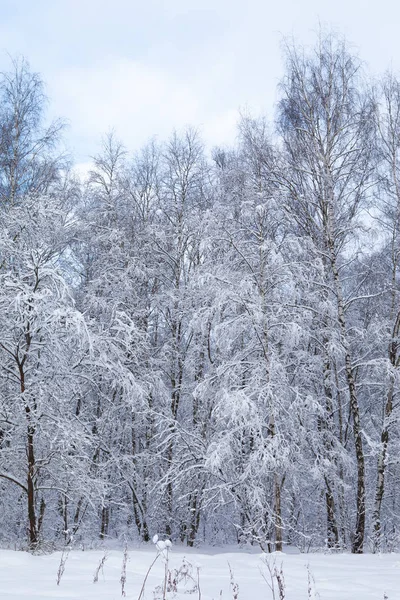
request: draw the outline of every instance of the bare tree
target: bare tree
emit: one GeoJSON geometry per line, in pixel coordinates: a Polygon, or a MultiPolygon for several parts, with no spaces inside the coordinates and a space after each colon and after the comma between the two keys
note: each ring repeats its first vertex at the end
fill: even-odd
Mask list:
{"type": "Polygon", "coordinates": [[[381,511],[385,488],[385,477],[387,465],[387,457],[390,432],[397,420],[393,416],[400,361],[399,345],[398,341],[400,333],[400,320],[398,280],[400,255],[400,83],[391,73],[387,73],[380,84],[380,109],[377,115],[377,126],[379,154],[381,169],[379,196],[381,216],[380,222],[383,227],[383,233],[388,239],[388,254],[390,258],[389,333],[387,348],[389,364],[389,380],[384,401],[383,418],[377,462],[377,476],[373,516],[373,543],[374,551],[378,551],[381,547],[381,511]]]}
{"type": "Polygon", "coordinates": [[[23,57],[12,60],[12,71],[2,73],[0,80],[0,201],[2,205],[13,204],[23,197],[33,193],[47,193],[51,184],[58,178],[58,171],[62,163],[62,157],[53,153],[60,139],[60,134],[63,128],[63,121],[53,121],[49,126],[43,126],[46,100],[43,83],[39,75],[31,71],[29,64],[23,57]]]}
{"type": "Polygon", "coordinates": [[[279,109],[279,127],[283,138],[286,167],[277,175],[285,194],[286,206],[296,221],[299,234],[310,237],[320,253],[326,279],[319,283],[335,307],[338,332],[343,355],[343,365],[353,425],[353,436],[357,468],[356,521],[352,549],[356,553],[362,552],[365,532],[365,463],[359,401],[355,380],[354,353],[356,349],[352,344],[346,314],[351,294],[346,300],[343,281],[345,262],[343,258],[344,252],[349,250],[349,244],[355,237],[368,189],[371,184],[372,164],[371,159],[373,148],[372,142],[373,106],[367,95],[363,94],[359,61],[350,55],[344,42],[332,35],[321,35],[316,46],[309,54],[291,45],[286,46],[287,73],[281,87],[283,95],[279,109]]]}

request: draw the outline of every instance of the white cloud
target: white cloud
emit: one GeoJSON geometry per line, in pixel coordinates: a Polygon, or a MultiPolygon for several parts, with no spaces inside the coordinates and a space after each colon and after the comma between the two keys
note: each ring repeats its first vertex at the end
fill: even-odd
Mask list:
{"type": "Polygon", "coordinates": [[[95,138],[99,139],[102,133],[113,127],[128,147],[137,147],[146,142],[151,132],[163,137],[169,134],[174,127],[179,128],[197,121],[199,107],[197,97],[188,86],[163,72],[134,61],[124,59],[109,60],[101,65],[64,69],[53,79],[50,92],[52,99],[58,110],[69,119],[73,136],[95,138]]]}
{"type": "Polygon", "coordinates": [[[174,128],[181,129],[187,125],[199,127],[208,145],[222,145],[234,142],[238,108],[247,107],[252,114],[265,113],[272,118],[277,84],[284,72],[279,50],[282,37],[291,33],[302,42],[314,43],[318,22],[332,24],[349,37],[376,73],[383,70],[392,62],[395,70],[400,64],[396,31],[400,8],[393,0],[383,0],[362,11],[362,0],[351,3],[345,0],[321,4],[320,0],[284,0],[272,4],[261,0],[187,0],[115,0],[111,3],[106,0],[21,0],[0,3],[0,70],[8,68],[9,60],[3,48],[14,54],[21,53],[27,56],[34,70],[40,71],[47,84],[51,115],[65,117],[71,122],[66,138],[78,162],[87,162],[89,155],[96,153],[102,135],[112,126],[129,149],[135,150],[155,134],[163,140],[174,128]]]}
{"type": "Polygon", "coordinates": [[[201,128],[202,137],[203,137],[206,144],[210,146],[216,145],[225,146],[229,146],[234,144],[237,133],[237,125],[239,118],[239,113],[237,109],[231,109],[217,114],[205,123],[201,128]]]}

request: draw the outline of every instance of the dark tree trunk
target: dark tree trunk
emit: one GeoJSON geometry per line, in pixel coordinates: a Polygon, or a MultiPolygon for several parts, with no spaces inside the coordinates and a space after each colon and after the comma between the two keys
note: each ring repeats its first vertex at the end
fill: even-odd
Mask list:
{"type": "Polygon", "coordinates": [[[109,507],[105,506],[103,506],[101,514],[101,522],[100,539],[104,540],[107,537],[109,528],[109,507]]]}
{"type": "Polygon", "coordinates": [[[335,503],[333,493],[327,477],[325,477],[326,490],[325,494],[327,514],[327,542],[328,548],[339,548],[339,538],[338,529],[336,521],[335,510],[335,503]]]}

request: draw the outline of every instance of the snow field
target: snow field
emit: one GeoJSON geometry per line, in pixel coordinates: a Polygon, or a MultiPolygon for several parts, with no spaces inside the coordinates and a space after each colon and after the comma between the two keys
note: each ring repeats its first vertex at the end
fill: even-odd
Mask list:
{"type": "MultiPolygon", "coordinates": [[[[74,550],[69,553],[60,585],[56,583],[61,555],[60,551],[49,555],[32,556],[26,553],[0,549],[0,600],[117,600],[121,598],[121,571],[124,552],[112,550],[108,552],[104,567],[99,573],[98,583],[93,583],[93,577],[104,555],[103,551],[84,551],[74,550]]],[[[275,560],[279,568],[282,562],[286,586],[286,600],[308,600],[308,577],[307,564],[315,580],[315,594],[310,596],[322,600],[383,600],[385,592],[388,600],[400,600],[400,554],[368,555],[279,554],[269,556],[270,564],[275,560]]],[[[229,565],[239,587],[238,600],[268,600],[274,598],[260,571],[268,578],[268,571],[260,554],[209,550],[201,552],[173,547],[169,557],[169,568],[179,570],[184,559],[193,566],[192,574],[194,581],[187,578],[186,586],[182,580],[178,585],[178,592],[167,595],[167,599],[199,598],[198,591],[193,591],[199,566],[201,600],[233,599],[229,565]]],[[[126,599],[137,600],[147,571],[156,554],[153,547],[130,551],[126,571],[126,599]]],[[[163,585],[165,566],[161,556],[156,562],[148,577],[143,600],[153,600],[162,597],[156,588],[163,585]]]]}

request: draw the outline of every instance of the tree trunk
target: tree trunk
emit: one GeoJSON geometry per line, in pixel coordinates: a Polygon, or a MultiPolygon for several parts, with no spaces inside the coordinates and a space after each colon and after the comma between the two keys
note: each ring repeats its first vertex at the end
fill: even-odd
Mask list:
{"type": "Polygon", "coordinates": [[[325,477],[326,490],[325,494],[327,514],[327,544],[328,548],[339,548],[339,538],[338,529],[336,521],[335,510],[335,505],[333,493],[328,479],[329,478],[325,477]]]}
{"type": "Polygon", "coordinates": [[[104,506],[102,507],[101,518],[101,522],[100,539],[104,540],[107,537],[109,528],[109,507],[104,506]]]}
{"type": "Polygon", "coordinates": [[[343,297],[334,249],[333,242],[330,238],[328,242],[331,258],[331,264],[337,301],[338,321],[340,330],[342,345],[345,352],[345,372],[350,402],[350,407],[353,423],[353,435],[356,455],[357,471],[357,487],[356,506],[357,514],[355,531],[352,546],[352,552],[356,554],[363,553],[363,548],[365,532],[365,522],[366,518],[365,509],[365,462],[361,432],[359,408],[352,363],[347,336],[345,315],[343,297]]]}
{"type": "Polygon", "coordinates": [[[275,551],[282,551],[283,545],[283,535],[282,517],[281,508],[281,485],[279,481],[278,476],[275,476],[275,504],[274,508],[275,516],[275,551]]]}
{"type": "Polygon", "coordinates": [[[35,508],[35,489],[34,485],[35,469],[34,440],[34,428],[28,424],[27,443],[28,469],[27,478],[28,517],[29,523],[29,536],[30,548],[33,549],[37,546],[38,540],[38,532],[35,508]]]}
{"type": "MultiPolygon", "coordinates": [[[[387,451],[389,440],[389,423],[393,408],[394,382],[394,377],[391,373],[389,387],[386,399],[381,436],[381,441],[377,464],[377,478],[373,517],[373,551],[376,552],[380,550],[381,546],[381,507],[384,494],[387,451]]],[[[399,367],[399,359],[397,355],[398,345],[397,339],[400,331],[400,311],[396,318],[395,324],[393,328],[391,341],[389,345],[389,357],[393,370],[399,367]]]]}
{"type": "MultiPolygon", "coordinates": [[[[329,479],[328,476],[324,475],[326,490],[325,494],[327,515],[327,544],[328,548],[338,548],[339,544],[339,540],[338,529],[336,519],[336,514],[332,479],[329,479]]],[[[327,416],[323,419],[323,423],[322,427],[326,433],[329,433],[333,424],[332,413],[333,415],[333,398],[331,384],[331,365],[328,357],[326,356],[324,368],[324,386],[326,407],[325,407],[327,416]]],[[[326,448],[326,453],[328,460],[331,460],[331,454],[333,450],[333,445],[332,441],[328,439],[324,439],[324,444],[326,448]]],[[[336,463],[335,459],[332,461],[336,463]]]]}
{"type": "MultiPolygon", "coordinates": [[[[35,428],[31,421],[32,414],[30,406],[26,403],[25,408],[25,412],[27,420],[27,446],[26,448],[28,465],[27,474],[27,490],[28,512],[29,534],[29,545],[31,550],[35,549],[38,543],[38,532],[36,512],[35,508],[36,500],[35,487],[34,483],[35,477],[35,461],[34,442],[35,428]]],[[[20,381],[20,389],[22,396],[25,392],[25,378],[24,365],[25,359],[22,361],[18,362],[20,381]]]]}

